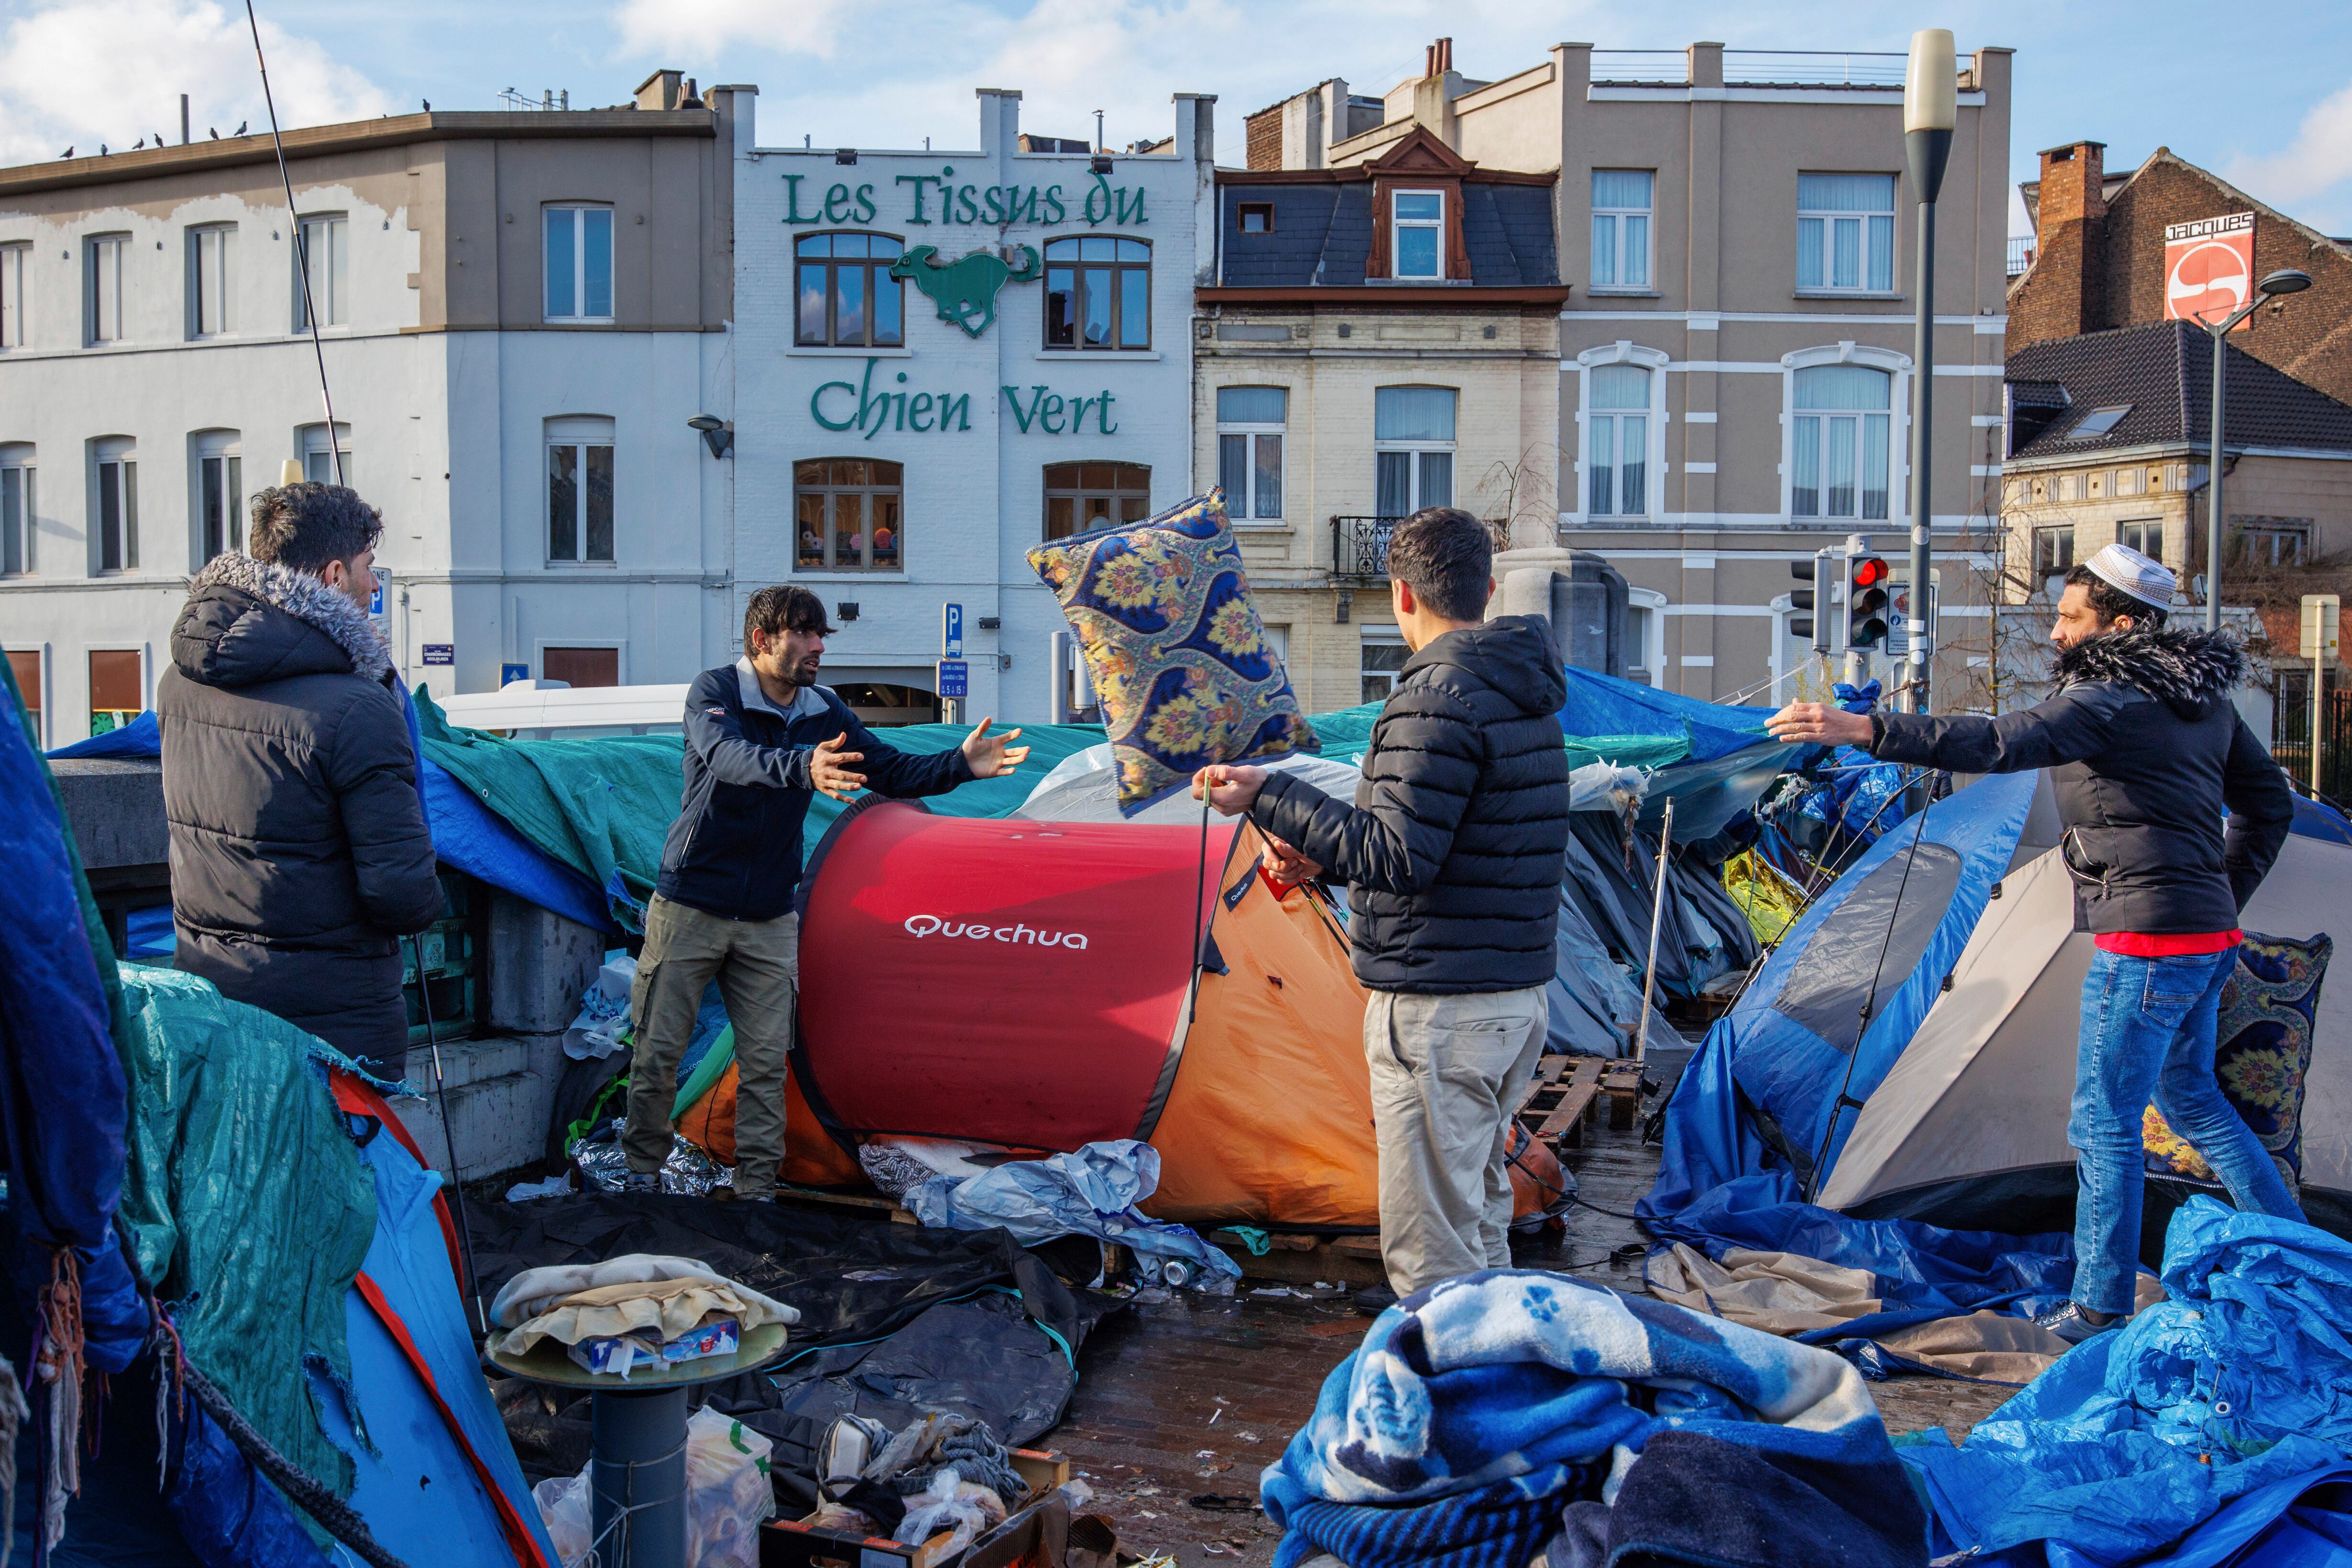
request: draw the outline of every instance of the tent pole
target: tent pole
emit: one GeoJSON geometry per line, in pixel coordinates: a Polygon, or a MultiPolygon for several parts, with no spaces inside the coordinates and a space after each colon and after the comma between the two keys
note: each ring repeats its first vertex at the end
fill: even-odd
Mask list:
{"type": "Polygon", "coordinates": [[[1661,928],[1665,892],[1674,813],[1674,800],[1670,795],[1665,803],[1654,896],[1654,905],[1641,1016],[1634,1041],[1633,1058],[1638,1064],[1645,1059],[1647,1026],[1651,1016],[1657,963],[1656,950],[1661,928]]]}

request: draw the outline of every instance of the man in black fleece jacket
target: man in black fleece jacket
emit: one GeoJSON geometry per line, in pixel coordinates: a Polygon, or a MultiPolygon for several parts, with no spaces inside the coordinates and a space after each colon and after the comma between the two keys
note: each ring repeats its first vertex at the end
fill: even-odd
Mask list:
{"type": "Polygon", "coordinates": [[[1352,809],[1289,774],[1250,766],[1210,766],[1196,775],[1194,793],[1227,815],[1244,813],[1276,841],[1280,878],[1324,876],[1350,889],[1352,968],[1370,993],[1365,1025],[1380,1163],[1382,1258],[1391,1285],[1400,1295],[1483,1267],[1507,1267],[1512,1198],[1506,1163],[1509,1116],[1546,1039],[1558,904],[1568,833],[1568,764],[1557,713],[1566,697],[1565,677],[1546,627],[1525,616],[1479,620],[1493,590],[1491,537],[1485,524],[1459,510],[1434,507],[1413,514],[1394,530],[1388,559],[1396,623],[1412,654],[1373,729],[1352,809]]]}
{"type": "Polygon", "coordinates": [[[2061,850],[2097,949],[2086,977],[2069,1141],[2078,1151],[2077,1266],[2070,1302],[2039,1321],[2072,1341],[2111,1326],[2133,1310],[2142,1201],[2142,1118],[2152,1097],[2171,1128],[2204,1155],[2241,1208],[2303,1218],[2274,1164],[2221,1092],[2214,1075],[2219,994],[2236,963],[2239,911],[2274,862],[2291,827],[2294,803],[2283,774],[2228,700],[2247,671],[2240,647],[2223,635],[2163,626],[2174,574],[2145,555],[2116,543],[2069,573],[2053,626],[2053,695],[2040,706],[1992,719],[1957,715],[1853,714],[1810,702],[1790,706],[1768,722],[1779,738],[1863,746],[1881,760],[1979,773],[2049,767],[2064,832],[2061,850]]]}

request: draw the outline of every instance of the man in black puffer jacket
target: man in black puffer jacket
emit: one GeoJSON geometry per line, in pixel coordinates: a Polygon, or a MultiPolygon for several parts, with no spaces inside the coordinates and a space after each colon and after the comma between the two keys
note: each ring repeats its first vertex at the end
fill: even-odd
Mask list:
{"type": "Polygon", "coordinates": [[[316,1035],[387,1079],[402,1077],[408,1037],[396,937],[422,931],[440,915],[443,901],[404,711],[388,653],[366,615],[381,515],[348,489],[308,482],[262,491],[252,500],[251,552],[218,555],[198,574],[171,637],[172,665],[157,682],[178,969],[211,981],[226,997],[263,1008],[316,1035]]]}
{"type": "Polygon", "coordinates": [[[1493,590],[1491,536],[1484,524],[1460,510],[1435,507],[1414,514],[1395,528],[1388,557],[1396,621],[1412,654],[1372,731],[1352,810],[1291,775],[1249,766],[1211,766],[1196,776],[1195,791],[1228,816],[1244,811],[1277,843],[1277,877],[1326,876],[1350,888],[1352,967],[1370,993],[1365,1024],[1380,1161],[1382,1260],[1391,1287],[1400,1295],[1483,1267],[1507,1267],[1512,1196],[1505,1161],[1510,1112],[1544,1045],[1569,821],[1568,764],[1557,714],[1566,697],[1565,677],[1546,627],[1525,616],[1479,620],[1493,590]]]}
{"type": "Polygon", "coordinates": [[[2085,980],[2070,1142],[2078,1151],[2077,1266],[2070,1302],[2038,1321],[2071,1341],[2110,1327],[2132,1310],[2141,1229],[2143,1113],[2151,1100],[2215,1170],[2240,1208],[2304,1218],[2272,1160],[2221,1092],[2214,1073],[2220,992],[2237,964],[2239,911],[2274,862],[2293,824],[2293,799],[2282,772],[2235,712],[2229,693],[2247,678],[2243,652],[2226,636],[2163,626],[2174,574],[2139,552],[2114,543],[2069,573],[2053,626],[2053,696],[2037,707],[1997,718],[1851,713],[1809,702],[1786,708],[1768,722],[1780,738],[1864,746],[1881,760],[1979,773],[2048,767],[2064,831],[2061,850],[2096,948],[2085,980]]]}

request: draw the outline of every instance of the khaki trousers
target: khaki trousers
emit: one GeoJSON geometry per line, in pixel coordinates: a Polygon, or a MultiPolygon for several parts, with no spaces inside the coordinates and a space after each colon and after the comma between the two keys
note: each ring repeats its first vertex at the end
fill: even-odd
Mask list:
{"type": "Polygon", "coordinates": [[[1450,996],[1370,992],[1364,1026],[1379,1158],[1381,1256],[1391,1287],[1402,1296],[1464,1272],[1510,1266],[1507,1235],[1514,1203],[1506,1163],[1509,1117],[1535,1069],[1549,1027],[1545,989],[1450,996]]]}
{"type": "Polygon", "coordinates": [[[674,1146],[671,1120],[679,1063],[691,1038],[704,993],[715,977],[733,1027],[740,1079],[736,1115],[738,1158],[733,1185],[739,1197],[754,1198],[772,1194],[785,1148],[785,1086],[793,1036],[798,959],[798,915],[789,914],[761,922],[724,919],[655,895],[647,909],[644,942],[631,999],[635,1040],[624,1151],[632,1172],[659,1171],[674,1146]]]}

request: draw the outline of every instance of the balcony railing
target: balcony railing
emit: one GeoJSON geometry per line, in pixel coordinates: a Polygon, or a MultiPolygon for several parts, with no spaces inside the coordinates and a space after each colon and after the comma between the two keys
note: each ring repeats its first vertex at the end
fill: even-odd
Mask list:
{"type": "MultiPolygon", "coordinates": [[[[1727,86],[1901,88],[1905,83],[1907,56],[1885,52],[1724,50],[1722,69],[1727,86]]],[[[1593,50],[1591,57],[1591,81],[1601,85],[1680,84],[1689,80],[1688,56],[1684,50],[1593,50]]]]}
{"type": "Polygon", "coordinates": [[[1402,516],[1333,516],[1330,521],[1333,531],[1333,580],[1347,583],[1373,583],[1386,579],[1388,552],[1392,533],[1402,516]]]}
{"type": "Polygon", "coordinates": [[[2031,266],[2034,258],[2035,240],[2033,237],[2012,236],[2008,237],[2005,266],[2007,278],[2014,279],[2023,274],[2031,266]]]}

